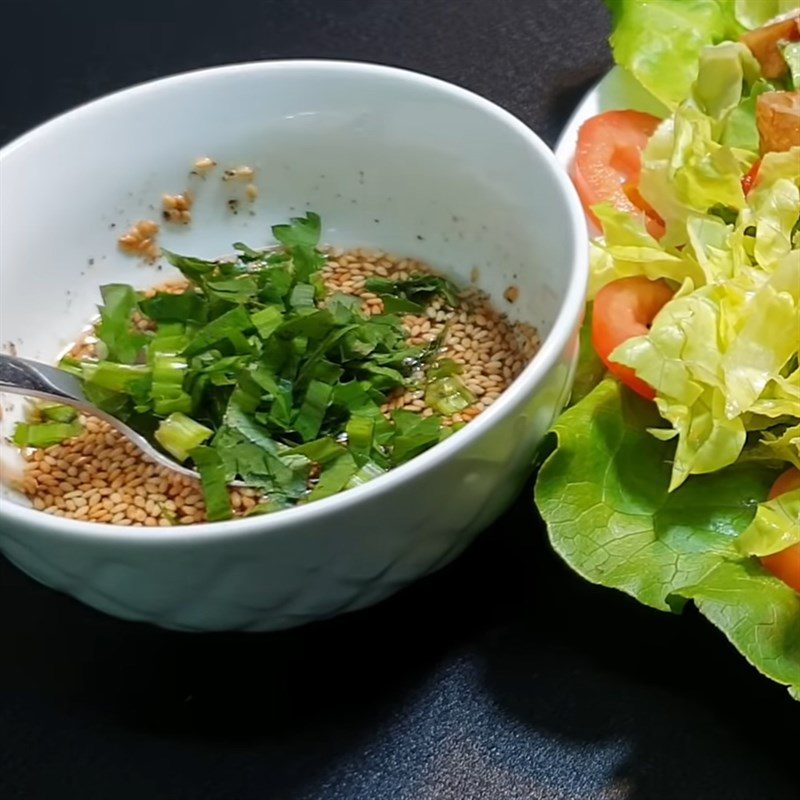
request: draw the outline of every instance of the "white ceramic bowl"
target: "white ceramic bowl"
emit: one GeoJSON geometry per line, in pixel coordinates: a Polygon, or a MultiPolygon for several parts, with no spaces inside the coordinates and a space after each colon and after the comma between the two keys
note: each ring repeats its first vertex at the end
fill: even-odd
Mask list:
{"type": "MultiPolygon", "coordinates": [[[[310,208],[322,214],[326,243],[375,247],[426,260],[463,283],[477,267],[482,285],[515,317],[537,325],[545,341],[536,359],[486,413],[444,443],[369,484],[307,506],[262,517],[168,529],[137,529],[65,520],[33,510],[5,488],[1,505],[0,548],[11,561],[40,581],[111,614],[173,628],[199,630],[284,628],[372,604],[451,560],[510,503],[525,479],[535,447],[568,396],[576,354],[576,331],[582,310],[587,269],[585,220],[574,191],[546,146],[521,122],[489,101],[436,79],[379,66],[326,60],[244,64],[190,73],[142,85],[85,105],[27,134],[0,151],[1,195],[0,342],[31,358],[53,360],[93,315],[102,282],[129,282],[143,288],[168,276],[118,253],[115,237],[132,221],[157,214],[161,193],[183,191],[193,159],[209,154],[223,166],[255,165],[262,192],[252,211],[232,215],[225,205],[232,188],[213,174],[198,186],[193,225],[164,233],[162,243],[174,250],[207,256],[226,254],[237,239],[261,246],[269,241],[269,225],[310,208]],[[519,301],[508,307],[501,294],[510,283],[520,287],[519,301]]],[[[20,411],[6,395],[4,423],[8,427],[20,411]]],[[[14,473],[14,452],[2,451],[6,474],[14,473]]]]}

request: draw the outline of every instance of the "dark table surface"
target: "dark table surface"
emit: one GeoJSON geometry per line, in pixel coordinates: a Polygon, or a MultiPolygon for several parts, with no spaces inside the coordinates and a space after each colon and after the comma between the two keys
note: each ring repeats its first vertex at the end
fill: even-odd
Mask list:
{"type": "MultiPolygon", "coordinates": [[[[305,628],[276,634],[184,635],[111,619],[31,581],[0,558],[0,796],[6,798],[308,800],[517,800],[576,798],[775,799],[800,797],[798,708],[782,689],[757,676],[712,627],[690,611],[678,618],[640,607],[625,596],[581,582],[550,551],[529,490],[458,562],[371,610],[305,628]]],[[[262,0],[113,3],[5,0],[0,137],[4,142],[54,114],[132,83],[192,68],[251,59],[311,56],[379,61],[427,72],[473,89],[516,113],[551,144],[578,98],[609,65],[607,16],[599,0],[262,0]]]]}

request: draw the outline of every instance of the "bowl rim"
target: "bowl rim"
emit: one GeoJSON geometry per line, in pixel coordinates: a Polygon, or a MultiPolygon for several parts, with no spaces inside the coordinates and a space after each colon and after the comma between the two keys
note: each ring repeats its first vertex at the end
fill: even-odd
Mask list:
{"type": "Polygon", "coordinates": [[[244,62],[197,69],[143,82],[87,102],[45,121],[0,149],[0,164],[15,152],[45,136],[57,135],[61,127],[86,114],[99,113],[135,96],[142,96],[220,76],[233,78],[238,75],[263,72],[275,74],[319,70],[337,70],[345,74],[372,74],[417,85],[421,89],[445,94],[490,116],[520,136],[554,178],[568,215],[573,248],[568,286],[552,326],[535,356],[519,375],[480,416],[445,441],[367,483],[309,504],[257,516],[171,527],[136,527],[77,520],[51,515],[0,497],[0,515],[26,527],[39,526],[60,537],[98,541],[107,539],[121,544],[149,546],[158,543],[177,544],[276,533],[290,523],[294,525],[319,522],[329,514],[359,503],[363,497],[388,494],[413,474],[430,470],[469,446],[515,405],[534,392],[555,366],[576,332],[583,312],[588,275],[587,233],[585,216],[574,187],[552,151],[531,128],[504,108],[474,92],[439,78],[402,68],[366,62],[332,59],[281,59],[244,62]]]}

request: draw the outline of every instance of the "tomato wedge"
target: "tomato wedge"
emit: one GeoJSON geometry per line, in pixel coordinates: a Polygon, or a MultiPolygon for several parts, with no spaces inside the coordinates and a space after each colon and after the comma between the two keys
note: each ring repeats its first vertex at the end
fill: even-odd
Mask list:
{"type": "MultiPolygon", "coordinates": [[[[800,543],[791,546],[782,551],[760,558],[761,562],[766,569],[800,594],[800,543]]],[[[772,499],[784,493],[800,487],[800,470],[793,467],[780,475],[771,488],[768,499],[772,499]]]]}
{"type": "Polygon", "coordinates": [[[664,234],[664,222],[639,194],[638,187],[641,170],[641,155],[650,137],[661,122],[659,118],[639,111],[625,110],[605,112],[589,119],[580,127],[572,177],[586,212],[599,228],[599,222],[590,209],[594,205],[607,202],[623,212],[644,216],[648,231],[658,239],[664,234]]]}
{"type": "Polygon", "coordinates": [[[746,197],[754,187],[757,180],[761,164],[761,159],[758,159],[743,178],[741,183],[743,191],[746,197]]]}
{"type": "Polygon", "coordinates": [[[673,297],[674,292],[664,280],[652,281],[643,276],[634,276],[613,281],[602,288],[595,297],[592,320],[592,339],[595,350],[609,371],[617,377],[626,385],[644,398],[652,400],[655,395],[653,388],[637,377],[632,369],[610,360],[611,353],[623,342],[633,337],[646,334],[653,320],[662,307],[673,297]]]}

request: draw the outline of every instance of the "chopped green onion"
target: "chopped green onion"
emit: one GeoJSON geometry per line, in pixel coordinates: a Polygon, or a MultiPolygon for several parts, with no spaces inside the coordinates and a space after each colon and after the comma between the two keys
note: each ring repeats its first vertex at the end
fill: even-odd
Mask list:
{"type": "Polygon", "coordinates": [[[153,409],[157,415],[165,415],[178,411],[186,413],[190,412],[192,408],[192,398],[183,388],[184,379],[188,369],[188,362],[180,356],[155,353],[152,362],[152,383],[150,392],[153,403],[153,409]]]}
{"type": "Polygon", "coordinates": [[[181,412],[175,412],[160,423],[154,434],[156,439],[163,448],[180,462],[184,462],[189,456],[191,451],[207,440],[214,432],[181,412]]]}
{"type": "Polygon", "coordinates": [[[308,442],[316,437],[320,429],[333,393],[333,387],[318,380],[312,380],[309,384],[305,398],[295,421],[295,429],[304,441],[308,442]]]}
{"type": "Polygon", "coordinates": [[[37,407],[42,417],[49,421],[66,423],[71,422],[77,417],[77,412],[75,408],[63,404],[47,403],[40,403],[37,407]]]}
{"type": "Polygon", "coordinates": [[[83,432],[83,427],[77,419],[70,422],[19,423],[16,426],[13,437],[13,443],[20,447],[46,448],[79,435],[83,432]]]}
{"type": "Polygon", "coordinates": [[[251,320],[261,338],[265,340],[269,338],[281,325],[284,321],[284,316],[282,310],[277,306],[269,306],[256,312],[251,315],[251,320]]]}
{"type": "Polygon", "coordinates": [[[303,455],[311,461],[320,465],[324,465],[342,455],[346,452],[346,448],[330,437],[325,437],[291,448],[284,452],[288,455],[303,455]]]}
{"type": "Polygon", "coordinates": [[[383,474],[387,471],[372,461],[364,463],[348,482],[345,488],[352,488],[367,482],[383,474]]]}
{"type": "Polygon", "coordinates": [[[196,446],[189,452],[199,473],[206,507],[206,517],[211,521],[230,519],[232,515],[232,510],[225,471],[221,456],[213,447],[203,446],[196,446]]]}
{"type": "Polygon", "coordinates": [[[392,444],[392,460],[395,465],[403,463],[439,442],[441,423],[440,419],[434,416],[425,418],[408,411],[395,411],[392,416],[396,426],[397,432],[392,444]]]}
{"type": "Polygon", "coordinates": [[[358,471],[358,467],[354,458],[350,453],[345,453],[328,466],[322,473],[317,484],[309,495],[309,500],[317,500],[337,493],[343,489],[358,471]]]}
{"type": "Polygon", "coordinates": [[[450,306],[455,307],[459,304],[458,290],[451,282],[441,276],[431,275],[415,275],[405,280],[393,281],[389,279],[373,277],[365,281],[365,288],[369,291],[384,297],[384,303],[387,296],[404,299],[419,304],[427,304],[437,295],[443,297],[450,306]]]}
{"type": "Polygon", "coordinates": [[[140,299],[138,305],[143,314],[152,320],[159,322],[192,322],[201,323],[205,321],[206,311],[206,304],[201,295],[193,291],[186,291],[178,294],[167,292],[158,292],[151,297],[140,299]]]}
{"type": "Polygon", "coordinates": [[[250,317],[243,306],[238,306],[214,319],[198,331],[196,335],[182,353],[187,358],[205,351],[225,340],[236,342],[242,338],[242,332],[253,327],[250,317]]]}
{"type": "Polygon", "coordinates": [[[384,311],[388,314],[392,314],[397,313],[401,314],[408,313],[417,315],[422,314],[425,310],[425,306],[413,301],[401,297],[397,297],[387,294],[382,296],[384,311]]]}
{"type": "Polygon", "coordinates": [[[348,446],[353,452],[366,455],[371,451],[373,444],[373,440],[375,429],[375,422],[374,418],[370,416],[353,414],[349,419],[346,426],[346,432],[348,440],[348,446]]]}
{"type": "Polygon", "coordinates": [[[425,400],[426,404],[442,415],[449,416],[466,408],[475,402],[475,397],[457,377],[451,375],[435,379],[428,384],[425,393],[425,400]]]}
{"type": "Polygon", "coordinates": [[[127,364],[133,364],[146,340],[143,333],[134,328],[132,321],[132,315],[138,304],[138,296],[131,286],[121,284],[108,284],[100,288],[104,303],[100,308],[101,321],[95,327],[95,333],[105,347],[109,360],[127,364]]]}
{"type": "Polygon", "coordinates": [[[428,381],[432,381],[433,379],[451,376],[459,374],[463,371],[462,365],[451,359],[441,359],[430,367],[426,372],[426,377],[428,381]]]}
{"type": "Polygon", "coordinates": [[[82,367],[83,378],[89,383],[114,392],[133,395],[139,393],[142,389],[151,380],[151,367],[144,365],[120,364],[107,361],[99,362],[83,362],[82,367]]]}
{"type": "Polygon", "coordinates": [[[295,310],[303,308],[314,308],[315,290],[311,284],[303,283],[297,283],[290,293],[289,304],[295,310]]]}

